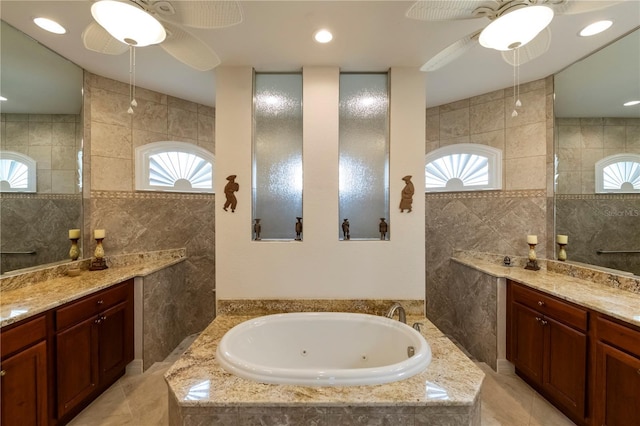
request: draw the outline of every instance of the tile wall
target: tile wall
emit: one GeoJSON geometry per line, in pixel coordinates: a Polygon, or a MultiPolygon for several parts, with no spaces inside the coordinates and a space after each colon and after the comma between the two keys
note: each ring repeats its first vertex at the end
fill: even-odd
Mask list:
{"type": "Polygon", "coordinates": [[[630,253],[598,254],[597,250],[613,251],[640,250],[640,233],[633,231],[638,228],[638,220],[640,216],[640,194],[595,194],[595,162],[611,155],[625,153],[640,154],[640,118],[595,118],[560,118],[556,120],[558,166],[556,208],[557,233],[568,235],[570,243],[567,247],[568,259],[572,260],[640,274],[640,254],[630,253]]]}
{"type": "Polygon", "coordinates": [[[82,146],[82,128],[80,114],[10,114],[2,113],[0,117],[0,149],[27,155],[36,161],[37,193],[4,193],[0,195],[0,253],[0,273],[68,259],[69,245],[67,230],[80,227],[81,219],[81,189],[78,184],[78,154],[82,146]],[[33,254],[5,254],[8,252],[36,252],[33,254]]]}
{"type": "Polygon", "coordinates": [[[180,288],[165,288],[172,309],[183,310],[174,314],[181,324],[174,324],[184,336],[203,330],[215,316],[215,219],[214,214],[215,198],[214,194],[196,194],[136,192],[134,174],[135,147],[153,142],[171,140],[192,143],[215,153],[214,131],[215,113],[213,108],[144,89],[136,89],[137,106],[133,115],[127,114],[129,103],[129,85],[86,72],[85,77],[85,170],[89,171],[84,177],[85,238],[91,251],[96,247],[90,232],[98,228],[107,230],[104,244],[105,252],[110,255],[186,247],[188,258],[183,265],[184,285],[180,288]]]}
{"type": "MultiPolygon", "coordinates": [[[[426,194],[426,293],[427,317],[446,334],[462,341],[466,333],[459,318],[472,308],[476,290],[460,285],[460,278],[449,260],[453,250],[458,249],[527,256],[526,234],[536,234],[540,243],[536,249],[539,257],[546,257],[551,248],[545,244],[549,230],[553,230],[553,189],[551,185],[553,170],[553,79],[549,78],[521,85],[520,90],[521,107],[516,117],[511,116],[513,109],[513,89],[500,90],[427,110],[426,153],[449,144],[466,143],[479,143],[503,150],[503,190],[495,191],[426,194]]],[[[483,337],[495,340],[495,336],[477,336],[481,341],[483,337]]]]}

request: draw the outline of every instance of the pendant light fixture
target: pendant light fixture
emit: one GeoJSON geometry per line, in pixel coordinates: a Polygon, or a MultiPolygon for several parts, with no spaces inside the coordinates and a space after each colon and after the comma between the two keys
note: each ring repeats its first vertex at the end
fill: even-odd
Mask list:
{"type": "Polygon", "coordinates": [[[130,89],[130,106],[127,113],[133,114],[133,107],[138,106],[135,97],[135,48],[161,43],[166,37],[166,31],[160,22],[150,14],[132,3],[112,0],[99,0],[91,6],[91,12],[96,22],[106,30],[112,37],[125,44],[129,45],[130,61],[129,77],[130,89]]]}

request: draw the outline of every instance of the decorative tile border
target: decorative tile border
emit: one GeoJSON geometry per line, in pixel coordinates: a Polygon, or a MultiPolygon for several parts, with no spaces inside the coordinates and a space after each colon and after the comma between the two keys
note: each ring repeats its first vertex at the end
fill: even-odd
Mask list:
{"type": "Polygon", "coordinates": [[[0,199],[60,199],[79,200],[82,198],[82,194],[58,194],[36,193],[24,193],[6,192],[0,194],[0,199]]]}
{"type": "Polygon", "coordinates": [[[640,194],[624,193],[609,193],[607,194],[556,194],[556,199],[559,200],[640,200],[640,194]]]}
{"type": "Polygon", "coordinates": [[[215,199],[215,194],[194,193],[154,192],[137,192],[115,191],[91,191],[91,198],[108,199],[197,199],[208,200],[215,199]]]}
{"type": "Polygon", "coordinates": [[[255,299],[251,300],[241,299],[217,299],[217,315],[264,315],[291,312],[349,312],[364,313],[376,315],[384,315],[393,304],[397,301],[404,307],[407,315],[417,315],[424,316],[425,308],[424,300],[393,300],[373,299],[359,300],[345,299],[338,300],[316,299],[283,300],[271,299],[255,299]]]}
{"type": "Polygon", "coordinates": [[[501,198],[532,198],[547,197],[546,190],[541,189],[539,190],[525,190],[503,191],[476,191],[454,192],[437,192],[439,193],[429,192],[425,193],[425,197],[427,200],[432,199],[478,199],[501,198]]]}

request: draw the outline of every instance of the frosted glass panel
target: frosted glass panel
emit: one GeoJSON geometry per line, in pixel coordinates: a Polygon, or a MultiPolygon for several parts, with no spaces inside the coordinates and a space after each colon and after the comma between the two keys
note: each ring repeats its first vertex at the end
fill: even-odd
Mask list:
{"type": "Polygon", "coordinates": [[[303,133],[302,120],[302,74],[277,74],[255,73],[254,102],[253,175],[252,179],[253,201],[253,219],[260,219],[260,239],[282,239],[291,240],[296,238],[296,217],[302,217],[302,140],[303,133]]]}
{"type": "MultiPolygon", "coordinates": [[[[350,239],[381,239],[379,225],[383,217],[389,227],[388,160],[388,74],[340,74],[339,134],[339,205],[340,213],[339,230],[340,239],[344,238],[343,222],[346,218],[349,223],[350,239]]],[[[386,239],[391,233],[387,232],[386,239]]]]}

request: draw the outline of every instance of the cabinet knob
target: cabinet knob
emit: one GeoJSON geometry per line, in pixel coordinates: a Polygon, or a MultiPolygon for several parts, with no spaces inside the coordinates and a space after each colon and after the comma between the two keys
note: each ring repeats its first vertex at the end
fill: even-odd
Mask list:
{"type": "Polygon", "coordinates": [[[539,301],[537,302],[539,306],[544,306],[545,304],[543,301],[539,301]]]}
{"type": "MultiPolygon", "coordinates": [[[[2,377],[6,375],[6,371],[4,370],[0,370],[0,377],[2,377]]],[[[640,369],[639,372],[640,374],[640,369]]]]}
{"type": "Polygon", "coordinates": [[[96,324],[100,324],[102,321],[102,319],[100,318],[96,318],[98,319],[94,320],[95,325],[96,324]]]}
{"type": "Polygon", "coordinates": [[[543,318],[537,317],[535,317],[536,321],[540,322],[542,319],[543,318]]]}
{"type": "Polygon", "coordinates": [[[96,304],[101,305],[105,302],[101,299],[96,302],[98,303],[96,304]]]}
{"type": "Polygon", "coordinates": [[[542,320],[541,323],[543,326],[547,324],[548,322],[546,320],[542,320]]]}

